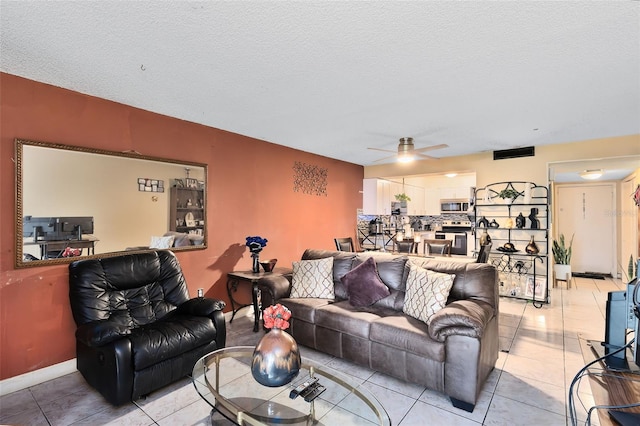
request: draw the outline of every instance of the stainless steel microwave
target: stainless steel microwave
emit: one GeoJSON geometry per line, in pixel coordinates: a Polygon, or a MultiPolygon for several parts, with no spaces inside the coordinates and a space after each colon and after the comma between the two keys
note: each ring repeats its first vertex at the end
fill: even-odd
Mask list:
{"type": "Polygon", "coordinates": [[[440,208],[441,214],[458,213],[466,213],[469,208],[469,200],[465,199],[445,199],[440,201],[440,208]]]}

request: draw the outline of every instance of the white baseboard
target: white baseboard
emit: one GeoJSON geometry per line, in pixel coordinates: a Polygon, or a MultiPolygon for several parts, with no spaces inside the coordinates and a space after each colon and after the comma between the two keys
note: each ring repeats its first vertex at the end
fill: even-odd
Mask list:
{"type": "MultiPolygon", "coordinates": [[[[57,364],[27,373],[0,381],[0,396],[15,392],[73,372],[77,371],[75,357],[73,359],[57,364]]],[[[253,309],[252,308],[235,316],[245,316],[253,318],[253,309]]],[[[231,318],[232,311],[224,314],[227,321],[231,318]]]]}
{"type": "Polygon", "coordinates": [[[76,364],[76,358],[47,367],[26,373],[0,381],[0,397],[53,379],[77,371],[76,364]]]}

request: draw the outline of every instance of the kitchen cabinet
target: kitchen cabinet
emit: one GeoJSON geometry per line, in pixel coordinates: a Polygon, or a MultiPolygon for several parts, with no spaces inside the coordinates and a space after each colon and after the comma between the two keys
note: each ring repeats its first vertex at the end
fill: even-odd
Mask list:
{"type": "Polygon", "coordinates": [[[480,240],[486,230],[491,239],[492,246],[488,261],[497,269],[499,276],[499,294],[502,296],[530,300],[535,307],[541,307],[543,303],[549,303],[548,278],[548,232],[549,222],[548,189],[531,182],[512,181],[495,183],[477,189],[475,209],[476,221],[475,244],[476,251],[480,249],[480,240]],[[496,196],[502,189],[513,189],[520,194],[515,200],[502,200],[496,196]],[[534,241],[537,251],[527,250],[534,241]]]}
{"type": "Polygon", "coordinates": [[[435,216],[440,215],[440,193],[439,188],[435,187],[429,187],[425,189],[425,215],[435,216]]]}
{"type": "Polygon", "coordinates": [[[412,199],[408,203],[408,215],[417,216],[421,216],[425,214],[425,192],[424,188],[409,186],[406,187],[407,194],[412,199]]]}
{"type": "Polygon", "coordinates": [[[389,215],[391,212],[391,202],[392,198],[391,191],[391,182],[383,179],[368,178],[363,180],[363,214],[368,215],[389,215]]]}

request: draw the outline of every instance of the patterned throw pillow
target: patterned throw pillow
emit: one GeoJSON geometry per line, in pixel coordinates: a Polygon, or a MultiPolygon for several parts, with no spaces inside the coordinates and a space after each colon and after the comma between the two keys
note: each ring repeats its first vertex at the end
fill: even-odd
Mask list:
{"type": "Polygon", "coordinates": [[[428,325],[432,316],[445,306],[455,275],[436,272],[411,264],[407,280],[403,312],[410,316],[420,320],[424,322],[428,325]]]}
{"type": "Polygon", "coordinates": [[[290,298],[312,298],[335,299],[333,277],[333,256],[328,258],[313,260],[304,260],[297,262],[293,262],[293,269],[292,286],[290,298]]]}
{"type": "Polygon", "coordinates": [[[343,276],[341,280],[347,290],[350,304],[356,307],[361,307],[368,306],[390,295],[390,290],[382,281],[378,273],[374,258],[370,257],[363,263],[357,266],[343,276]]]}
{"type": "Polygon", "coordinates": [[[152,236],[151,239],[149,247],[153,249],[167,249],[172,247],[174,241],[174,237],[172,236],[165,236],[161,237],[157,236],[152,236]]]}

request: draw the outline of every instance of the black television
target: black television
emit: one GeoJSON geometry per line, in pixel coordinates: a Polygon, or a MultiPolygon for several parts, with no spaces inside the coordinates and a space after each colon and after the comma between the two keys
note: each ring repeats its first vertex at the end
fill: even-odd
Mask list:
{"type": "MultiPolygon", "coordinates": [[[[637,277],[627,284],[626,290],[609,292],[606,307],[605,339],[603,343],[605,357],[605,363],[608,368],[616,370],[639,372],[640,368],[640,343],[638,339],[640,335],[639,327],[640,306],[638,281],[637,277]],[[628,344],[630,337],[636,337],[633,346],[626,350],[619,350],[628,344]]],[[[637,265],[640,269],[640,259],[637,265]]]]}
{"type": "Polygon", "coordinates": [[[50,241],[73,240],[81,239],[83,234],[94,234],[94,224],[93,217],[41,217],[25,216],[23,219],[23,238],[33,238],[34,241],[50,241]]]}

